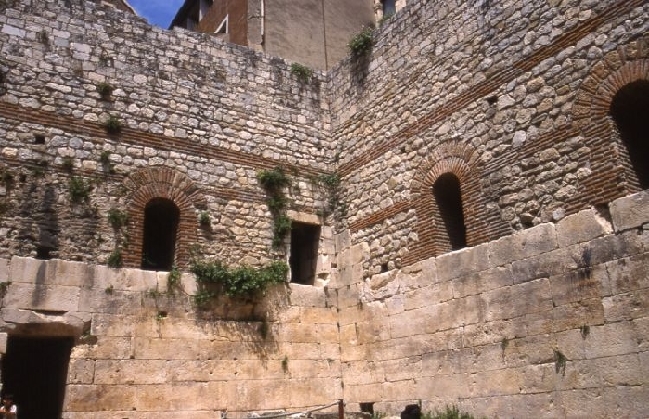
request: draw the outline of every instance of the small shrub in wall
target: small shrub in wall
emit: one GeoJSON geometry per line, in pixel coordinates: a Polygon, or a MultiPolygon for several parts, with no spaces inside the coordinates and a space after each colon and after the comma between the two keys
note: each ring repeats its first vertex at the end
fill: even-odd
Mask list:
{"type": "Polygon", "coordinates": [[[119,118],[113,115],[111,115],[106,122],[104,126],[105,126],[106,131],[110,134],[116,134],[120,133],[122,128],[122,124],[119,118]]]}
{"type": "Polygon", "coordinates": [[[301,64],[297,63],[293,63],[291,66],[291,73],[296,76],[299,81],[303,83],[308,83],[313,75],[313,71],[309,68],[301,64]]]}
{"type": "Polygon", "coordinates": [[[109,100],[114,89],[114,87],[108,83],[104,82],[102,82],[97,85],[97,91],[103,100],[109,100]]]}
{"type": "MultiPolygon", "coordinates": [[[[226,295],[235,297],[240,296],[251,296],[257,292],[262,291],[270,284],[285,282],[289,267],[284,261],[274,261],[267,265],[257,268],[246,266],[231,268],[220,261],[216,261],[200,260],[194,259],[191,264],[191,272],[195,274],[199,287],[199,291],[204,291],[209,284],[217,284],[221,285],[226,295]]],[[[207,297],[199,292],[200,298],[207,297]]]]}
{"type": "Polygon", "coordinates": [[[89,198],[89,194],[91,187],[83,178],[74,176],[69,179],[69,190],[70,198],[71,202],[76,203],[86,202],[89,198]]]}
{"type": "Polygon", "coordinates": [[[109,223],[114,229],[118,230],[125,226],[128,220],[128,215],[120,209],[115,208],[111,208],[108,212],[108,219],[109,223]]]}
{"type": "Polygon", "coordinates": [[[122,253],[121,249],[117,248],[109,255],[107,262],[107,266],[111,267],[112,268],[120,268],[122,265],[122,253]]]}
{"type": "Polygon", "coordinates": [[[266,203],[273,217],[273,247],[276,248],[280,247],[291,227],[291,221],[286,215],[286,209],[288,201],[283,189],[291,184],[290,178],[286,174],[282,167],[277,167],[271,170],[265,170],[258,172],[257,177],[262,187],[266,190],[267,196],[266,203]]]}
{"type": "Polygon", "coordinates": [[[202,227],[205,228],[209,227],[211,224],[211,219],[210,214],[206,211],[202,211],[200,214],[199,218],[199,222],[202,227]]]}
{"type": "Polygon", "coordinates": [[[369,27],[365,27],[362,31],[353,36],[348,45],[350,52],[353,56],[364,56],[368,54],[371,50],[373,46],[374,42],[373,37],[373,29],[369,27]]]}

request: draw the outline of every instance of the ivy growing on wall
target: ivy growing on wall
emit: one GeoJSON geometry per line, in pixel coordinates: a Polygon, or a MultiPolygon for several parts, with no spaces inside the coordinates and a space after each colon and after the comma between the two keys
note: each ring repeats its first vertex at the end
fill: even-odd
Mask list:
{"type": "Polygon", "coordinates": [[[291,228],[291,221],[286,214],[288,199],[285,194],[285,188],[291,185],[291,181],[281,166],[279,166],[271,170],[263,170],[257,173],[257,179],[265,190],[267,195],[266,202],[269,209],[273,217],[273,248],[279,248],[284,241],[285,237],[291,228]]]}
{"type": "Polygon", "coordinates": [[[217,294],[211,284],[220,285],[225,295],[236,297],[254,295],[257,291],[262,291],[270,284],[285,282],[289,267],[284,261],[274,261],[264,266],[258,268],[247,266],[231,268],[221,261],[194,259],[191,264],[190,271],[195,274],[199,287],[199,291],[196,300],[199,305],[206,302],[217,294]]]}

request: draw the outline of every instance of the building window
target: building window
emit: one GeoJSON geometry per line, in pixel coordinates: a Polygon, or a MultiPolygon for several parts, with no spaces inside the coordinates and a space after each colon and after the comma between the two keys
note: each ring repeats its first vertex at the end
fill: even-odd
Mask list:
{"type": "Polygon", "coordinates": [[[313,285],[315,281],[318,256],[318,246],[320,235],[320,225],[301,223],[293,220],[291,234],[291,249],[289,261],[291,272],[291,282],[307,285],[313,285]]]}
{"type": "Polygon", "coordinates": [[[176,235],[180,216],[180,212],[178,208],[171,200],[163,198],[153,198],[146,204],[144,215],[144,228],[142,254],[142,261],[141,268],[147,270],[155,270],[170,271],[174,263],[176,235]]]}
{"type": "Polygon", "coordinates": [[[382,7],[383,15],[384,17],[388,17],[394,15],[396,12],[396,0],[382,0],[382,7]]]}
{"type": "Polygon", "coordinates": [[[649,80],[637,80],[622,87],[615,95],[610,106],[610,113],[616,125],[623,143],[628,153],[630,164],[638,179],[641,189],[649,189],[649,142],[646,137],[649,130],[649,80]]]}
{"type": "Polygon", "coordinates": [[[445,230],[451,250],[454,250],[466,247],[466,231],[464,221],[460,182],[458,178],[452,173],[445,173],[438,178],[433,186],[433,193],[439,213],[438,221],[442,223],[440,230],[445,230]]]}

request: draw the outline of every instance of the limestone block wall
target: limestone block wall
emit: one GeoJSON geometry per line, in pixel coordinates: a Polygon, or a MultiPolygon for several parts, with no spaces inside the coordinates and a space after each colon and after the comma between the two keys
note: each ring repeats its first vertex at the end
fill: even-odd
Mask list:
{"type": "Polygon", "coordinates": [[[342,374],[347,403],[376,402],[375,411],[398,413],[406,403],[422,400],[424,412],[455,403],[478,416],[506,418],[535,417],[644,417],[648,416],[647,393],[649,250],[649,193],[644,192],[611,202],[610,215],[588,208],[554,223],[545,223],[492,242],[431,258],[404,268],[363,278],[362,264],[372,255],[366,243],[354,244],[341,236],[340,262],[348,267],[335,285],[339,312],[342,374]]]}
{"type": "Polygon", "coordinates": [[[341,197],[348,207],[348,216],[344,221],[350,230],[352,243],[368,243],[372,259],[365,262],[366,276],[381,272],[381,266],[404,267],[451,250],[431,191],[436,180],[444,173],[452,173],[460,180],[467,244],[473,246],[598,205],[640,190],[608,108],[618,89],[635,80],[648,80],[646,38],[648,5],[641,1],[601,1],[549,2],[545,1],[431,2],[411,2],[375,32],[373,53],[363,58],[351,58],[331,72],[332,128],[338,143],[339,174],[343,177],[341,197]]]}
{"type": "Polygon", "coordinates": [[[214,418],[227,409],[230,417],[242,417],[250,411],[305,409],[331,403],[342,397],[336,309],[323,288],[297,285],[281,285],[254,300],[233,300],[222,297],[211,308],[197,309],[191,295],[196,291],[193,275],[183,275],[182,290],[167,293],[167,274],[133,269],[110,269],[100,265],[58,260],[42,261],[30,258],[14,257],[0,261],[4,296],[0,313],[0,327],[6,344],[7,336],[68,336],[75,339],[65,388],[64,419],[128,417],[132,419],[158,417],[214,418]]]}
{"type": "Polygon", "coordinates": [[[291,209],[324,223],[317,215],[326,212],[327,196],[314,179],[332,170],[333,144],[327,139],[329,106],[321,87],[324,75],[316,73],[308,82],[299,81],[283,60],[269,57],[200,34],[165,31],[108,6],[82,1],[33,0],[3,3],[0,18],[0,155],[2,159],[0,246],[2,255],[44,256],[104,263],[115,247],[122,247],[127,266],[140,267],[143,210],[150,197],[171,198],[181,211],[176,263],[185,266],[191,246],[200,245],[204,252],[231,261],[258,262],[267,258],[272,238],[272,220],[265,203],[265,193],[256,179],[257,171],[282,165],[295,182],[288,192],[291,209]],[[119,237],[107,223],[107,213],[113,207],[129,213],[125,237],[119,237]],[[104,126],[111,116],[121,122],[121,132],[109,134],[104,126]],[[199,215],[205,211],[211,218],[210,226],[199,226],[199,215]],[[105,98],[97,90],[103,82],[114,88],[105,98]],[[88,196],[72,198],[73,183],[88,196]]]}

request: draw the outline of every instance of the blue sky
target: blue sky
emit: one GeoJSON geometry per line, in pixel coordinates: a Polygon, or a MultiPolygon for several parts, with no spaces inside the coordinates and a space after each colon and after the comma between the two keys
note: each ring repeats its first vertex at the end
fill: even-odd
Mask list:
{"type": "Polygon", "coordinates": [[[184,2],[184,0],[127,0],[130,5],[137,11],[138,15],[147,19],[151,23],[166,29],[168,28],[177,11],[184,2]]]}

